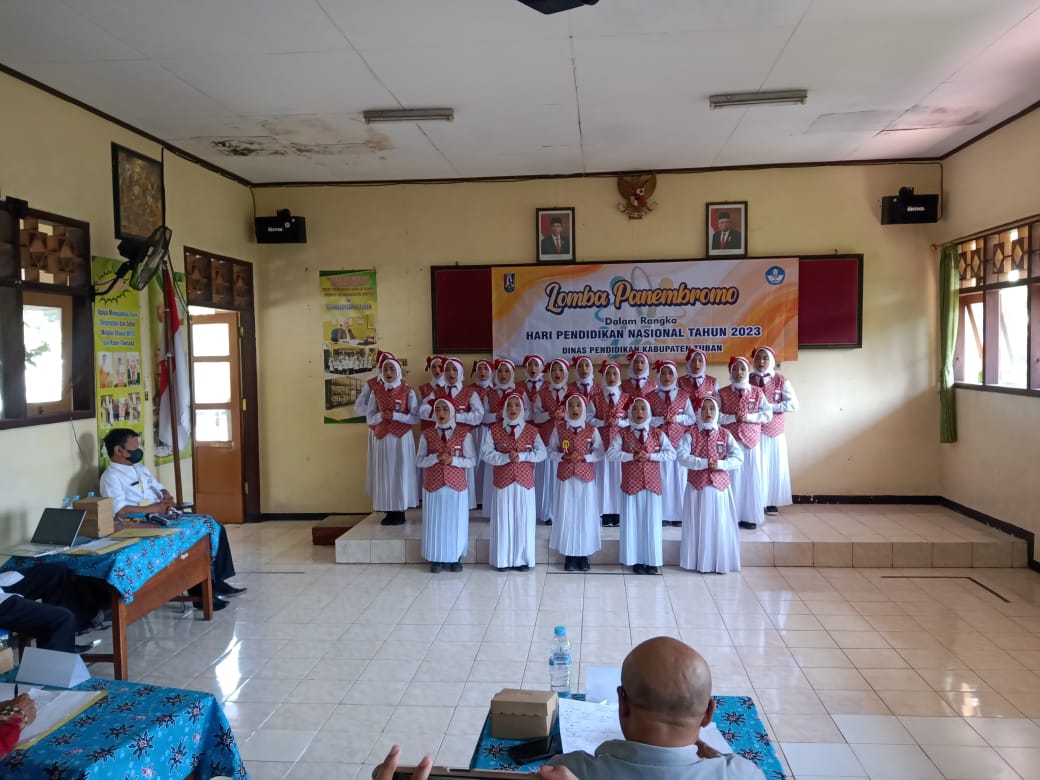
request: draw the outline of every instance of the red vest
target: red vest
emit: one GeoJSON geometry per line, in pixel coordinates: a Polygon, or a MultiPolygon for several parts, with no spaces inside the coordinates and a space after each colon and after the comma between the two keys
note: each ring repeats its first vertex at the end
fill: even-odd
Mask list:
{"type": "Polygon", "coordinates": [[[479,397],[485,409],[485,413],[487,411],[488,403],[488,398],[493,392],[491,387],[482,387],[476,384],[472,384],[467,387],[472,389],[474,393],[479,397]]]}
{"type": "Polygon", "coordinates": [[[549,414],[549,418],[546,422],[538,424],[539,431],[544,444],[548,445],[552,432],[558,422],[554,417],[554,413],[558,410],[565,410],[565,405],[562,399],[566,398],[566,389],[562,389],[562,396],[561,400],[557,401],[556,396],[556,391],[551,388],[547,383],[543,383],[538,395],[541,401],[542,410],[549,414]]]}
{"type": "MultiPolygon", "coordinates": [[[[560,421],[556,428],[562,451],[566,454],[570,452],[577,452],[583,455],[591,453],[593,445],[593,439],[596,428],[589,424],[584,425],[581,430],[576,432],[564,421],[560,421]]],[[[557,469],[557,478],[562,481],[575,477],[585,482],[591,482],[595,477],[594,463],[586,461],[569,461],[565,459],[559,462],[557,469]]]]}
{"type": "Polygon", "coordinates": [[[647,397],[652,391],[656,390],[656,382],[651,378],[647,377],[641,389],[636,386],[635,380],[630,378],[622,381],[621,386],[621,390],[636,398],[640,396],[647,397]]]}
{"type": "MultiPolygon", "coordinates": [[[[621,489],[625,494],[634,495],[645,489],[660,495],[662,494],[660,462],[649,460],[642,462],[633,460],[621,462],[621,489]]],[[[660,450],[661,432],[653,427],[645,431],[646,441],[641,444],[630,426],[619,430],[622,451],[632,453],[643,451],[654,454],[660,450]]]]}
{"type": "MultiPolygon", "coordinates": [[[[438,462],[424,469],[423,486],[424,490],[432,493],[446,486],[458,492],[464,492],[467,488],[467,477],[465,468],[442,464],[438,462]]],[[[440,436],[440,432],[436,427],[430,428],[422,433],[427,445],[427,449],[430,454],[440,454],[444,452],[450,452],[456,456],[462,456],[464,440],[471,427],[457,423],[451,436],[447,442],[443,441],[440,436]]]]}
{"type": "MultiPolygon", "coordinates": [[[[732,435],[725,428],[717,428],[713,430],[701,430],[695,426],[691,431],[692,444],[691,449],[691,456],[707,459],[723,460],[728,456],[728,443],[732,435]]],[[[730,485],[730,479],[728,471],[717,469],[691,470],[687,474],[688,483],[698,490],[710,485],[720,490],[728,489],[730,485]]]]}
{"type": "Polygon", "coordinates": [[[444,399],[450,401],[454,406],[457,412],[468,412],[470,409],[470,401],[476,390],[471,386],[465,386],[453,397],[449,397],[449,389],[446,387],[439,387],[434,391],[431,403],[431,413],[433,403],[440,399],[444,399]]]}
{"type": "Polygon", "coordinates": [[[586,396],[586,398],[590,398],[592,395],[599,387],[594,380],[590,380],[591,390],[586,394],[577,380],[568,384],[568,391],[572,391],[580,393],[586,396]]]}
{"type": "Polygon", "coordinates": [[[539,393],[541,388],[548,386],[543,380],[534,391],[531,390],[527,379],[525,378],[522,383],[518,384],[518,388],[524,393],[527,399],[529,406],[533,407],[534,402],[539,393]]]}
{"type": "Polygon", "coordinates": [[[598,387],[594,390],[591,402],[595,418],[605,422],[600,430],[602,442],[606,450],[619,430],[617,423],[619,413],[622,419],[626,413],[618,411],[623,409],[630,396],[622,390],[619,394],[617,403],[611,404],[608,400],[605,392],[602,387],[598,387]]]}
{"type": "MultiPolygon", "coordinates": [[[[383,384],[377,385],[373,390],[373,394],[380,412],[390,410],[402,413],[408,413],[408,401],[411,390],[407,384],[403,382],[391,391],[387,391],[383,384]]],[[[399,438],[411,432],[411,426],[402,422],[391,420],[382,420],[375,425],[370,426],[377,439],[382,439],[389,434],[399,438]]]]}
{"type": "MultiPolygon", "coordinates": [[[[503,423],[496,423],[489,428],[496,450],[503,453],[524,452],[533,450],[538,432],[534,425],[526,422],[519,436],[515,438],[503,423]]],[[[530,489],[534,489],[534,463],[525,461],[493,466],[493,485],[498,488],[504,488],[514,483],[530,489]]]]}
{"type": "MultiPolygon", "coordinates": [[[[667,405],[660,394],[660,388],[648,397],[652,415],[656,417],[677,416],[683,413],[690,398],[685,390],[674,386],[671,391],[671,400],[667,405]]],[[[677,447],[683,435],[689,428],[678,422],[670,423],[665,422],[659,427],[668,437],[673,447],[677,447]]]]}
{"type": "MultiPolygon", "coordinates": [[[[754,414],[760,411],[763,394],[762,389],[752,386],[747,390],[739,392],[729,385],[719,389],[719,396],[721,404],[720,414],[736,415],[740,410],[747,414],[754,414]]],[[[762,427],[762,423],[748,422],[734,422],[725,426],[743,446],[750,449],[758,445],[762,427]]]]}
{"type": "Polygon", "coordinates": [[[706,397],[710,395],[717,395],[718,387],[718,380],[713,376],[705,374],[699,387],[695,379],[687,374],[679,379],[679,385],[687,391],[692,401],[706,397]]]}
{"type": "Polygon", "coordinates": [[[486,404],[485,412],[495,414],[497,418],[501,419],[501,413],[503,406],[503,400],[504,396],[497,389],[489,388],[485,398],[486,404]]]}
{"type": "MultiPolygon", "coordinates": [[[[783,388],[786,383],[786,378],[781,375],[775,373],[761,386],[767,400],[770,404],[778,404],[783,402],[782,394],[783,388]]],[[[785,432],[785,412],[774,412],[772,418],[769,422],[762,425],[762,434],[775,437],[785,432]]],[[[760,376],[752,374],[752,382],[759,380],[760,376]]]]}

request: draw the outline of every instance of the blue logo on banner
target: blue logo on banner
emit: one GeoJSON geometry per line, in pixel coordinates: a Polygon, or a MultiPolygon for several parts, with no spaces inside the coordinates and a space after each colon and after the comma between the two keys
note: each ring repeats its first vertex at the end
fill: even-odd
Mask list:
{"type": "Polygon", "coordinates": [[[783,268],[779,266],[772,266],[767,270],[765,275],[767,283],[771,285],[779,285],[783,283],[786,277],[786,274],[783,268]]]}
{"type": "Polygon", "coordinates": [[[510,293],[515,292],[515,273],[505,273],[504,275],[503,284],[505,292],[510,293]]]}

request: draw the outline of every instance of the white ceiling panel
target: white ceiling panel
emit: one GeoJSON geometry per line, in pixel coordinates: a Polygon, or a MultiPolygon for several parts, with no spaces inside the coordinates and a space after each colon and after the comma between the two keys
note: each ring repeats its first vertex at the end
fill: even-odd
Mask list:
{"type": "Polygon", "coordinates": [[[1040,0],[609,0],[549,17],[507,0],[0,0],[0,63],[255,182],[477,177],[940,156],[1040,99],[1040,0]],[[709,111],[706,98],[715,92],[807,88],[806,106],[709,111]],[[445,106],[456,109],[455,122],[365,126],[360,115],[365,108],[445,106]]]}

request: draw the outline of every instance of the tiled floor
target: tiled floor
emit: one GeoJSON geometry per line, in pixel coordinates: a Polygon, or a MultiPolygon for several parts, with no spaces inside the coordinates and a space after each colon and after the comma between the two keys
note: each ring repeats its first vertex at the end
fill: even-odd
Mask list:
{"type": "MultiPolygon", "coordinates": [[[[170,605],[130,628],[132,679],[211,691],[222,700],[253,778],[364,778],[393,742],[402,743],[409,762],[428,752],[441,764],[467,765],[491,695],[503,686],[543,687],[547,683],[546,649],[555,624],[565,624],[572,639],[581,683],[587,665],[618,665],[634,643],[658,634],[676,635],[699,649],[712,665],[717,694],[751,694],[781,749],[781,757],[800,780],[816,777],[927,778],[1040,778],[1040,575],[1025,569],[747,568],[740,574],[703,576],[668,567],[661,577],[631,576],[609,567],[588,575],[564,573],[554,564],[524,574],[468,565],[462,573],[432,575],[422,564],[335,565],[332,547],[312,547],[308,522],[274,522],[228,529],[242,583],[250,588],[209,624],[170,605]]],[[[111,667],[98,664],[91,671],[104,677],[111,667]]]]}

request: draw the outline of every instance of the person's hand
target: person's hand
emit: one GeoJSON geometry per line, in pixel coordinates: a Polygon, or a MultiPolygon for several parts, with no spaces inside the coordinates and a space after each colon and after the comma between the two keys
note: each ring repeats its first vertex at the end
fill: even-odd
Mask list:
{"type": "Polygon", "coordinates": [[[510,463],[515,463],[519,462],[519,454],[516,452],[510,452],[509,457],[510,463]]]}
{"type": "Polygon", "coordinates": [[[0,701],[0,722],[8,722],[17,719],[21,721],[21,729],[34,721],[36,716],[36,704],[28,693],[23,693],[14,699],[4,701],[0,701]]]}
{"type": "MultiPolygon", "coordinates": [[[[373,780],[393,780],[394,774],[397,769],[401,746],[393,745],[383,762],[376,767],[372,773],[373,780]]],[[[429,756],[424,756],[417,766],[411,780],[425,780],[429,778],[432,762],[429,756]]]]}
{"type": "Polygon", "coordinates": [[[557,420],[563,419],[565,413],[563,407],[557,407],[554,411],[552,417],[557,420]]]}
{"type": "Polygon", "coordinates": [[[742,411],[736,413],[736,422],[746,422],[746,414],[742,411]]]}
{"type": "Polygon", "coordinates": [[[641,450],[636,454],[634,459],[639,462],[645,462],[649,460],[649,453],[643,450],[641,450]]]}
{"type": "Polygon", "coordinates": [[[381,414],[383,421],[393,421],[393,414],[394,414],[392,410],[384,410],[381,414]]]}
{"type": "Polygon", "coordinates": [[[708,468],[713,470],[718,468],[717,467],[718,463],[716,459],[709,459],[708,462],[708,468]]]}
{"type": "Polygon", "coordinates": [[[449,465],[453,462],[453,457],[452,453],[448,452],[443,452],[438,455],[438,462],[442,465],[449,465]]]}
{"type": "Polygon", "coordinates": [[[567,768],[563,766],[542,765],[537,771],[538,776],[550,780],[578,780],[574,774],[567,768]]]}
{"type": "Polygon", "coordinates": [[[698,751],[698,756],[701,758],[708,759],[722,757],[721,753],[700,739],[696,743],[698,751]]]}

